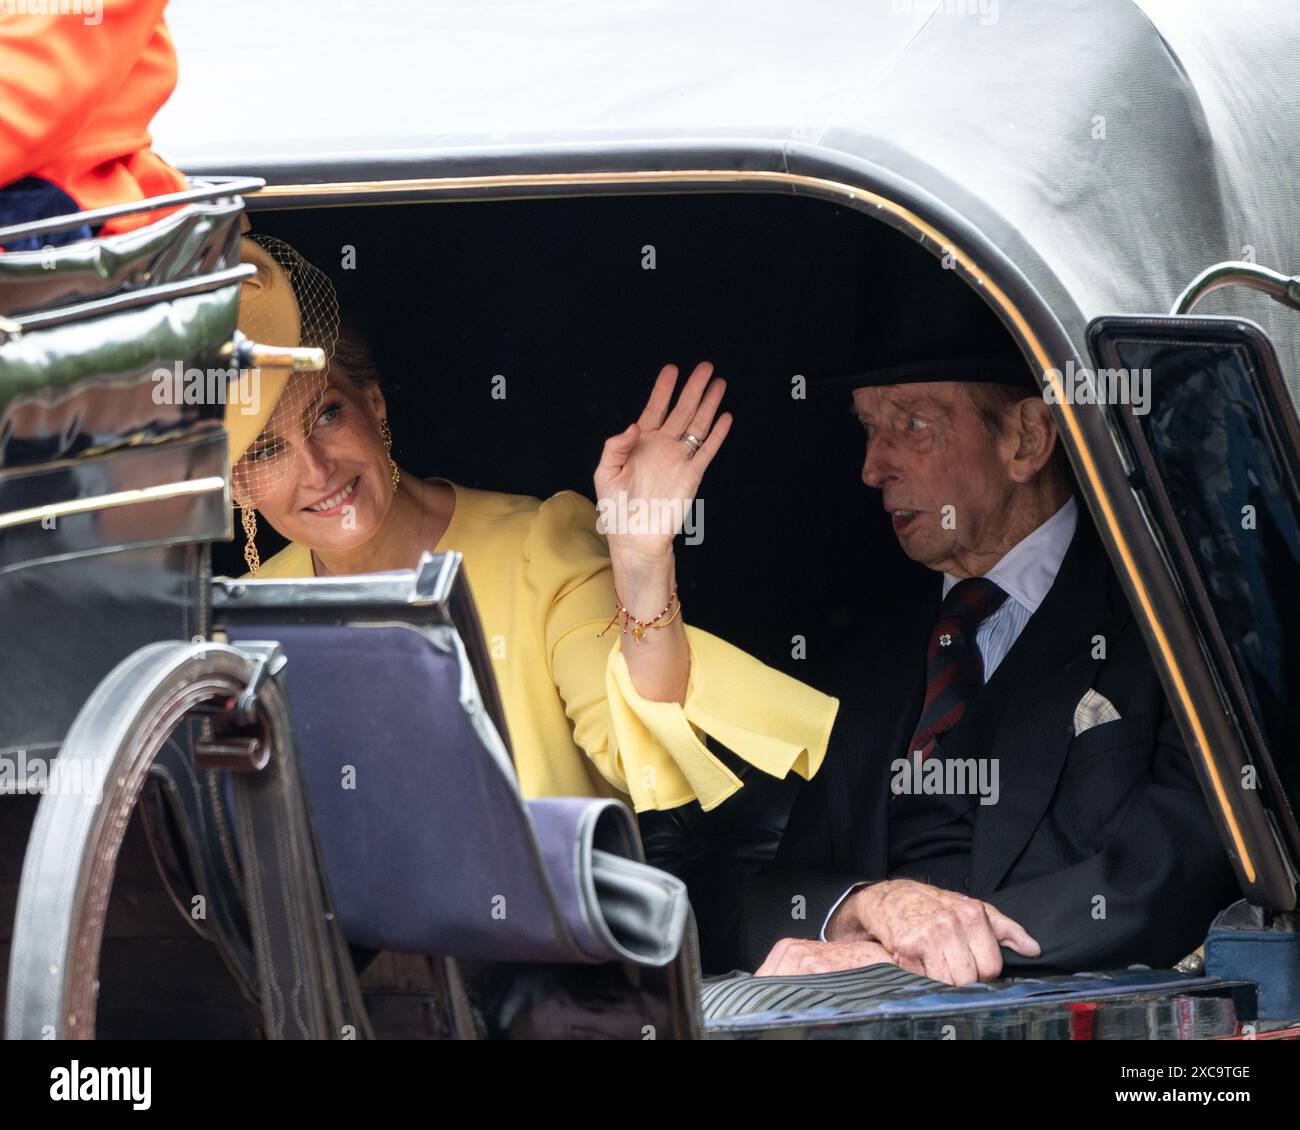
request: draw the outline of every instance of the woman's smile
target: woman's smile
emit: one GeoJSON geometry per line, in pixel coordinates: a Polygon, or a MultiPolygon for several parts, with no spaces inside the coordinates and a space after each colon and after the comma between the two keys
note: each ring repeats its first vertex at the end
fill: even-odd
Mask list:
{"type": "Polygon", "coordinates": [[[340,489],[316,502],[303,508],[304,512],[317,516],[330,516],[338,514],[343,508],[354,500],[362,476],[358,475],[353,478],[340,489]]]}

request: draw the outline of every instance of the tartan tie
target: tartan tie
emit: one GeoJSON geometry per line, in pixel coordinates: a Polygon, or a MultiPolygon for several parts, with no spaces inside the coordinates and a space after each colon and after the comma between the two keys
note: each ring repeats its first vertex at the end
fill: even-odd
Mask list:
{"type": "Polygon", "coordinates": [[[905,753],[909,760],[918,754],[922,760],[929,756],[943,736],[955,727],[972,699],[984,685],[983,659],[976,642],[978,626],[1002,605],[1008,595],[995,583],[984,578],[967,578],[954,585],[943,601],[930,641],[927,656],[927,690],[917,729],[905,753]]]}

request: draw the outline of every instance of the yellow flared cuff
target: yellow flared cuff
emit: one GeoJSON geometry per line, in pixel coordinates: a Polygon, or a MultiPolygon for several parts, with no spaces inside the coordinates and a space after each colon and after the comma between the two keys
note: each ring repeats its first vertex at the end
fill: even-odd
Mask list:
{"type": "Polygon", "coordinates": [[[704,810],[715,808],[742,787],[742,781],[708,750],[701,735],[707,735],[752,766],[779,779],[792,770],[809,780],[822,765],[839,701],[764,664],[743,651],[699,629],[685,627],[691,655],[691,673],[684,705],[646,700],[635,690],[619,641],[610,652],[606,681],[617,767],[637,811],[669,809],[698,799],[704,810]]]}

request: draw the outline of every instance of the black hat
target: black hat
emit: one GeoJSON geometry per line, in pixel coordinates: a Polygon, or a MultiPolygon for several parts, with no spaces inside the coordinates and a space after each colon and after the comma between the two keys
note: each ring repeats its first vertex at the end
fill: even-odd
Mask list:
{"type": "Polygon", "coordinates": [[[1005,327],[979,294],[953,271],[925,265],[885,277],[865,321],[861,363],[817,381],[820,386],[842,390],[898,384],[949,381],[987,382],[1023,386],[1028,394],[1039,389],[1032,371],[1005,327]]]}

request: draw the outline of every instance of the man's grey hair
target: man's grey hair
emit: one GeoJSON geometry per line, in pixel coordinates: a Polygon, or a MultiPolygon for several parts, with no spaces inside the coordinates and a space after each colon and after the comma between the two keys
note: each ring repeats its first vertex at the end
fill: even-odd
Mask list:
{"type": "Polygon", "coordinates": [[[1034,398],[1037,394],[1021,386],[997,382],[971,382],[964,385],[977,413],[987,428],[991,440],[995,440],[1003,434],[1008,409],[1024,400],[1034,398]]]}

